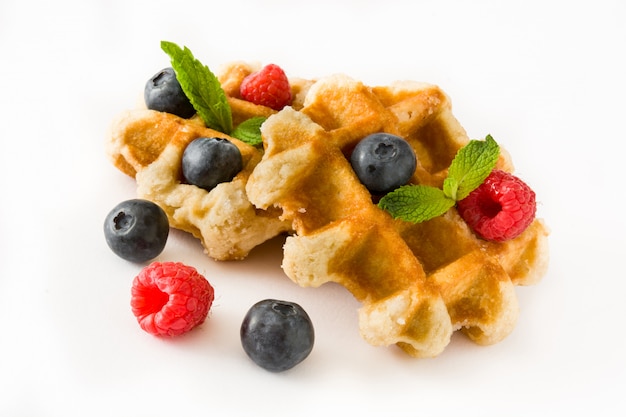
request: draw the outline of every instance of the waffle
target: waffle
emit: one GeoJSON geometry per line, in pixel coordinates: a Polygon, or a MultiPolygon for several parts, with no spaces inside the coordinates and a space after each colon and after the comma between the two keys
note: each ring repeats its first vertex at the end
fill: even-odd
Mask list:
{"type": "MultiPolygon", "coordinates": [[[[350,291],[361,304],[358,314],[360,333],[365,340],[375,346],[396,345],[413,357],[435,357],[444,350],[454,332],[460,330],[479,345],[497,343],[513,331],[519,312],[515,286],[539,282],[547,267],[547,230],[542,220],[536,219],[522,235],[505,243],[487,242],[476,237],[453,208],[444,215],[429,221],[415,224],[396,220],[376,206],[372,196],[357,178],[350,165],[349,155],[358,141],[370,133],[385,132],[405,137],[417,154],[418,165],[411,182],[441,187],[449,166],[457,151],[469,141],[465,131],[453,115],[449,98],[436,86],[414,82],[398,82],[382,87],[369,87],[344,75],[336,75],[320,79],[308,89],[300,109],[286,108],[270,117],[262,126],[265,153],[249,178],[246,188],[250,201],[260,209],[278,208],[282,211],[281,218],[291,224],[294,233],[286,239],[282,266],[287,276],[302,287],[317,287],[328,282],[336,282],[350,291]]],[[[496,168],[511,172],[513,168],[510,156],[503,149],[496,168]]]]}
{"type": "MultiPolygon", "coordinates": [[[[138,197],[153,201],[164,209],[172,227],[188,232],[200,239],[208,255],[217,260],[235,260],[245,258],[254,247],[273,237],[290,230],[290,224],[279,218],[277,209],[259,210],[248,201],[245,189],[246,182],[255,165],[260,161],[263,151],[215,130],[206,128],[198,116],[186,120],[171,114],[140,108],[125,112],[114,121],[107,143],[107,153],[111,161],[119,170],[136,179],[138,197]],[[241,150],[244,168],[231,182],[221,184],[209,191],[182,182],[181,169],[182,154],[188,143],[199,137],[217,137],[229,139],[241,150]]],[[[233,63],[224,67],[217,75],[227,96],[232,112],[234,126],[254,116],[268,116],[276,112],[272,109],[239,99],[239,86],[244,77],[256,70],[258,66],[242,63],[233,63]]],[[[291,83],[296,109],[302,92],[310,83],[293,79],[291,83]]]]}

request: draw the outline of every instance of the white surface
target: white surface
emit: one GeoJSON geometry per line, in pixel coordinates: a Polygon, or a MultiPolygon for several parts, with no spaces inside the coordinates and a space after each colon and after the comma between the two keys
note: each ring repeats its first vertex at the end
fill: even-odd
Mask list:
{"type": "Polygon", "coordinates": [[[341,407],[352,415],[503,416],[551,415],[576,411],[596,415],[623,415],[626,368],[623,322],[626,315],[623,291],[626,232],[623,210],[625,84],[626,5],[623,1],[415,2],[402,1],[220,2],[151,1],[37,2],[5,0],[0,5],[0,120],[0,323],[0,416],[169,416],[182,409],[189,415],[314,415],[341,407]],[[522,313],[515,331],[501,344],[481,348],[456,335],[440,358],[412,360],[395,348],[373,348],[358,337],[356,303],[344,289],[332,285],[318,289],[299,289],[280,272],[280,241],[271,242],[240,263],[215,263],[203,255],[198,241],[174,231],[160,260],[181,260],[201,270],[215,287],[217,298],[207,323],[185,337],[167,341],[141,332],[129,308],[130,284],[139,267],[117,258],[106,246],[102,231],[103,218],[117,202],[135,196],[134,182],[111,167],[103,153],[103,140],[112,117],[136,104],[146,79],[169,62],[158,46],[163,38],[187,46],[211,68],[235,59],[278,63],[291,75],[311,78],[341,71],[371,84],[408,79],[437,83],[452,97],[456,115],[473,138],[491,134],[512,153],[519,174],[536,189],[540,202],[539,213],[551,225],[551,261],[549,273],[539,285],[518,290],[522,313]],[[239,345],[239,324],[249,306],[266,296],[297,301],[310,313],[316,328],[316,348],[305,362],[285,374],[270,374],[250,362],[239,345]]]}

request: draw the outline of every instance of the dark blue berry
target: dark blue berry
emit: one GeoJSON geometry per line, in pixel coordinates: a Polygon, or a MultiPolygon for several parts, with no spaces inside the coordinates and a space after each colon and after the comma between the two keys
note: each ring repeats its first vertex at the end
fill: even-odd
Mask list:
{"type": "Polygon", "coordinates": [[[365,185],[372,194],[381,195],[389,192],[407,183],[415,171],[417,162],[415,154],[410,145],[401,137],[385,133],[376,133],[366,137],[359,142],[352,153],[350,160],[353,168],[361,182],[365,185]]]}
{"type": "Polygon", "coordinates": [[[247,355],[259,366],[269,371],[276,372],[286,371],[303,361],[311,353],[314,343],[314,329],[308,314],[296,303],[271,299],[267,299],[257,303],[250,308],[241,325],[240,334],[243,348],[247,355]]]}
{"type": "Polygon", "coordinates": [[[242,169],[243,163],[240,150],[229,140],[221,138],[209,138],[204,137],[196,139],[189,144],[183,153],[182,160],[182,170],[185,180],[189,183],[209,191],[220,183],[231,181],[242,169]]]}
{"type": "Polygon", "coordinates": [[[104,231],[106,242],[113,252],[122,258],[132,262],[145,262],[155,258],[163,251],[169,234],[169,223],[165,212],[157,205],[150,201],[139,199],[133,199],[122,202],[109,212],[104,223],[104,231]]]}
{"type": "Polygon", "coordinates": [[[185,94],[172,68],[165,68],[157,73],[146,82],[144,93],[144,99],[148,109],[170,113],[183,118],[189,118],[194,115],[196,111],[185,94]]]}

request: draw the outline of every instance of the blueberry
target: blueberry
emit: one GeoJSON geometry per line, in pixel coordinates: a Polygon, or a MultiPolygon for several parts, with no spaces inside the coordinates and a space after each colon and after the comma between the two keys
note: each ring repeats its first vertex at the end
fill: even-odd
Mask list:
{"type": "Polygon", "coordinates": [[[243,348],[247,355],[259,366],[269,371],[280,372],[290,369],[300,363],[311,353],[314,343],[314,330],[311,320],[305,311],[296,303],[271,299],[266,299],[253,305],[247,313],[241,325],[240,334],[243,348]]]}
{"type": "Polygon", "coordinates": [[[165,212],[157,205],[150,201],[139,199],[132,199],[120,203],[108,213],[104,223],[104,231],[106,242],[113,252],[122,258],[132,262],[144,262],[152,259],[159,255],[164,249],[169,232],[169,223],[165,212]]]}
{"type": "Polygon", "coordinates": [[[146,82],[144,93],[144,99],[148,109],[170,113],[183,118],[189,118],[196,113],[194,108],[185,94],[172,68],[165,68],[157,73],[146,82]]]}
{"type": "Polygon", "coordinates": [[[209,191],[220,183],[230,181],[243,169],[243,163],[240,150],[229,140],[215,137],[211,138],[202,137],[196,139],[189,144],[183,152],[182,163],[182,170],[185,180],[189,183],[209,191]]]}
{"type": "Polygon", "coordinates": [[[359,142],[352,153],[350,160],[353,168],[361,182],[365,185],[372,194],[384,194],[406,184],[410,179],[415,171],[417,162],[415,154],[410,145],[401,137],[385,133],[376,133],[366,137],[359,142]]]}

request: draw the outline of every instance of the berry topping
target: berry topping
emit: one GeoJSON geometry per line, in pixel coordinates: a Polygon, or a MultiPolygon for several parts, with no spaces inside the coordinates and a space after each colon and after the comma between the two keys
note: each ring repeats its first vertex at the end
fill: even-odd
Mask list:
{"type": "Polygon", "coordinates": [[[131,291],[131,309],[142,329],[151,334],[158,336],[177,336],[189,331],[204,322],[207,316],[214,299],[214,290],[210,283],[192,267],[180,263],[170,262],[154,262],[147,266],[134,278],[131,291]]]}
{"type": "Polygon", "coordinates": [[[247,355],[259,366],[269,371],[278,372],[288,370],[301,362],[311,353],[314,343],[314,328],[308,315],[297,303],[268,299],[254,304],[247,313],[241,325],[240,334],[243,348],[247,355]]]}
{"type": "Polygon", "coordinates": [[[106,242],[113,252],[122,258],[132,262],[143,262],[151,260],[160,254],[164,248],[169,234],[169,223],[165,212],[157,205],[151,201],[139,199],[133,199],[122,202],[112,209],[107,216],[104,223],[104,231],[106,242]]]}
{"type": "Polygon", "coordinates": [[[385,133],[375,133],[364,138],[357,144],[350,158],[352,166],[359,179],[368,189],[373,194],[385,194],[407,183],[416,169],[416,156],[410,145],[401,137],[385,133]]]}
{"type": "Polygon", "coordinates": [[[243,164],[241,152],[233,143],[226,139],[220,138],[208,138],[204,137],[193,140],[186,148],[182,157],[182,170],[185,180],[189,183],[209,191],[220,183],[231,181],[243,168],[243,164]]]}
{"type": "Polygon", "coordinates": [[[170,113],[183,118],[189,118],[196,113],[195,109],[188,98],[185,94],[172,68],[165,68],[157,73],[146,82],[144,93],[144,99],[148,109],[170,113]]]}
{"type": "Polygon", "coordinates": [[[458,202],[458,210],[461,216],[478,235],[487,240],[498,241],[503,241],[515,238],[529,226],[535,217],[536,209],[535,193],[527,184],[512,174],[499,170],[494,170],[480,186],[473,191],[464,199],[458,202]]]}
{"type": "Polygon", "coordinates": [[[283,70],[278,66],[274,64],[269,64],[259,71],[249,75],[242,82],[240,88],[240,94],[243,99],[252,103],[269,107],[275,110],[280,110],[291,103],[292,98],[290,85],[287,77],[283,70]]]}

